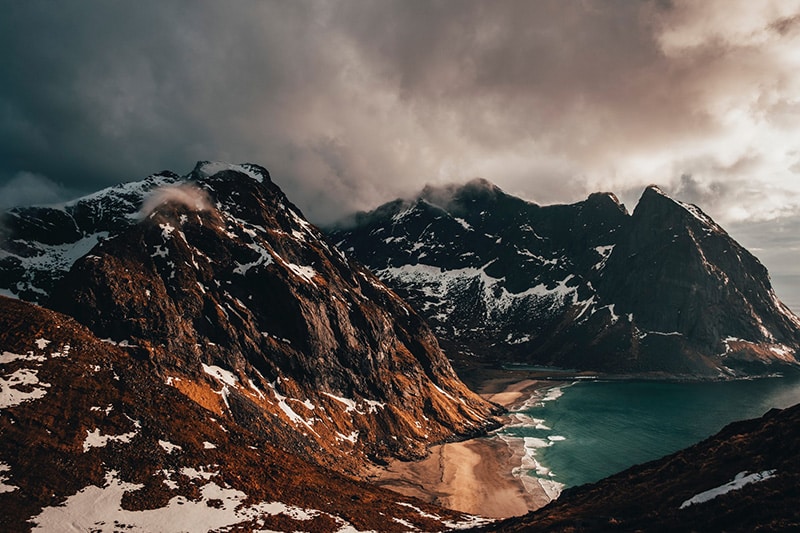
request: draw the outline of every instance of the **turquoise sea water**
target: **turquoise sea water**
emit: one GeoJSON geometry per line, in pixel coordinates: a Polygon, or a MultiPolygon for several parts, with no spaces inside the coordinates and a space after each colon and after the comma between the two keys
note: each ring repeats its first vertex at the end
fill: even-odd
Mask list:
{"type": "Polygon", "coordinates": [[[506,427],[501,434],[504,438],[524,443],[527,454],[522,466],[528,475],[556,482],[567,487],[595,481],[633,465],[655,459],[691,445],[715,433],[731,421],[759,417],[773,407],[784,408],[800,402],[800,376],[721,382],[595,381],[580,382],[549,391],[545,398],[532,399],[518,414],[519,423],[506,427]]]}

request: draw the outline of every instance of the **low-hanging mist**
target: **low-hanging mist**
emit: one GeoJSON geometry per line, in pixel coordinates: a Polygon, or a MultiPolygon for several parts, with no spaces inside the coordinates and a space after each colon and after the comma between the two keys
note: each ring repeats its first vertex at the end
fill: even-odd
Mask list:
{"type": "Polygon", "coordinates": [[[156,208],[165,203],[175,203],[184,206],[193,211],[206,211],[212,209],[212,205],[207,193],[195,185],[187,183],[179,183],[181,184],[169,185],[160,187],[152,191],[144,200],[138,214],[140,220],[145,218],[151,214],[156,208]]]}

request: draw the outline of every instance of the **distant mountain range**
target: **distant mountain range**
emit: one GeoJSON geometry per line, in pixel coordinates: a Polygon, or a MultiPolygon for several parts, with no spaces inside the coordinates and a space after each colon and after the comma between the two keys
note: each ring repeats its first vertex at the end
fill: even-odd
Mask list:
{"type": "Polygon", "coordinates": [[[631,215],[612,193],[597,193],[573,205],[540,206],[507,194],[493,184],[479,179],[462,186],[427,187],[414,199],[389,202],[368,213],[359,213],[330,230],[330,235],[344,251],[368,266],[429,321],[451,356],[465,363],[474,358],[495,364],[518,363],[617,373],[653,373],[709,378],[769,373],[798,364],[797,354],[800,347],[800,321],[774,294],[766,268],[698,207],[673,200],[656,186],[648,187],[631,215]]]}

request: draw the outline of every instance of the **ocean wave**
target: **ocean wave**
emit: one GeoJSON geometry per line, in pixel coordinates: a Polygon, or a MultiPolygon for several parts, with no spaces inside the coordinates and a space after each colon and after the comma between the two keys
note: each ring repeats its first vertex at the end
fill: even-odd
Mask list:
{"type": "Polygon", "coordinates": [[[556,475],[537,458],[537,450],[550,447],[567,439],[564,435],[554,434],[548,435],[542,434],[553,430],[546,424],[546,419],[534,417],[530,411],[543,407],[545,403],[558,400],[563,394],[565,389],[578,382],[573,382],[535,391],[509,415],[509,423],[497,431],[496,435],[503,440],[520,460],[519,466],[513,468],[512,475],[519,480],[528,493],[542,492],[552,501],[558,497],[565,485],[555,480],[556,475]],[[526,435],[529,431],[533,435],[526,435]]]}
{"type": "Polygon", "coordinates": [[[579,383],[579,381],[573,381],[572,383],[564,384],[545,389],[534,390],[528,399],[521,403],[514,411],[516,413],[523,411],[527,411],[534,408],[543,406],[545,402],[557,401],[563,394],[565,389],[579,383]]]}

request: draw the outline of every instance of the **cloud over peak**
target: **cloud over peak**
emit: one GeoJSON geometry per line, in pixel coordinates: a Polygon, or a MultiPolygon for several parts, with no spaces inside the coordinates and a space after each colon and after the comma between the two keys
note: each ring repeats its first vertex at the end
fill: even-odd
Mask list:
{"type": "Polygon", "coordinates": [[[212,209],[212,205],[208,194],[203,190],[195,185],[188,183],[178,183],[180,184],[162,186],[155,189],[146,196],[139,211],[138,215],[140,219],[144,219],[160,206],[167,203],[178,204],[192,211],[207,211],[212,209]]]}

